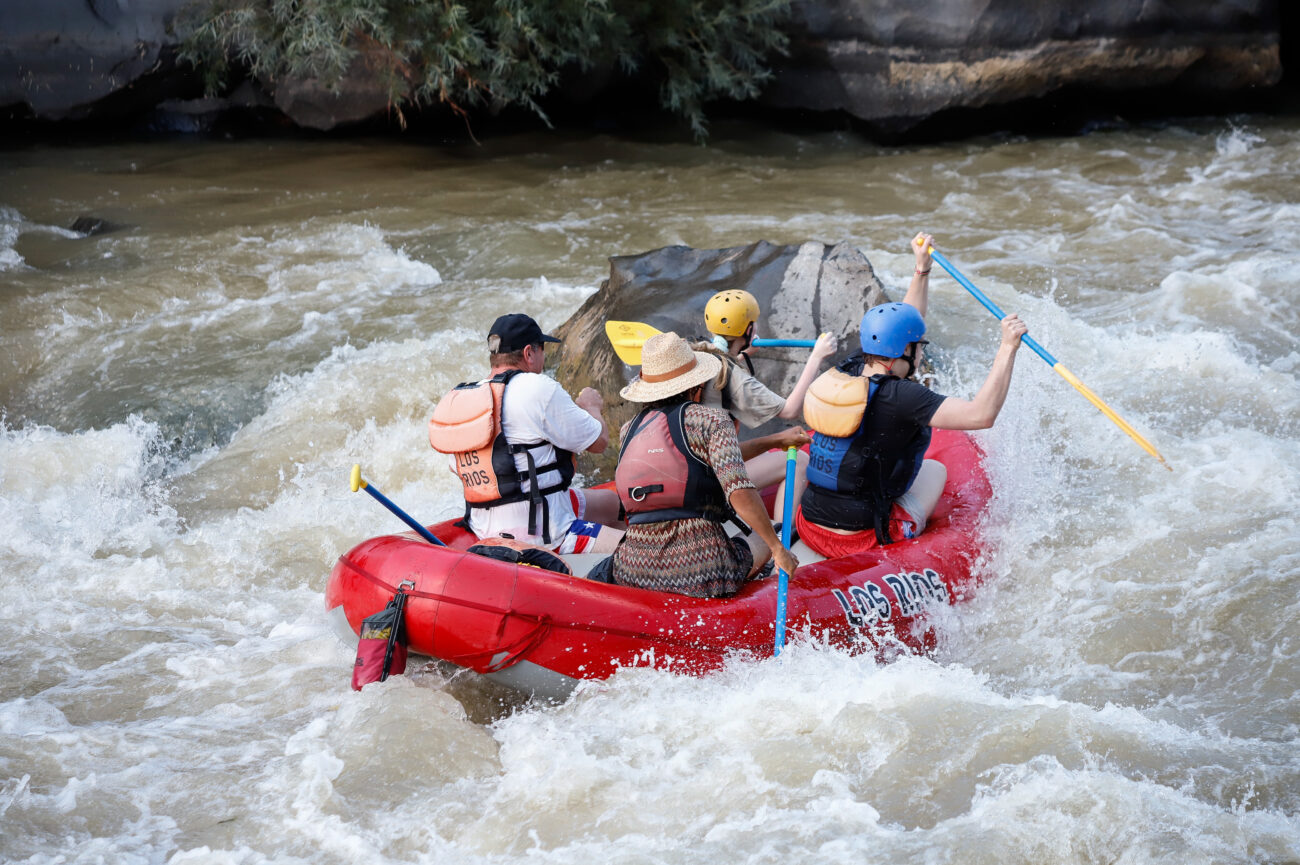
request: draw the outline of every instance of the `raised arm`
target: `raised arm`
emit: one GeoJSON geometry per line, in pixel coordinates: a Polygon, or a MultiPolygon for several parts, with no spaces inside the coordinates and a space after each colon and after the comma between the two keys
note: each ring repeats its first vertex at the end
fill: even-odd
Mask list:
{"type": "Polygon", "coordinates": [[[1013,313],[1004,318],[1001,325],[1002,340],[986,380],[973,400],[969,401],[951,397],[945,399],[931,417],[930,426],[937,428],[959,430],[983,429],[992,427],[1004,403],[1008,392],[1016,354],[1021,344],[1021,338],[1027,331],[1026,325],[1013,313]]]}
{"type": "Polygon", "coordinates": [[[930,234],[919,233],[910,241],[915,257],[915,269],[908,291],[903,302],[915,307],[923,317],[927,314],[929,275],[932,265],[930,250],[934,240],[930,234]]]}
{"type": "Polygon", "coordinates": [[[836,339],[829,333],[822,333],[816,341],[795,388],[787,398],[778,416],[786,420],[793,420],[801,417],[804,398],[808,389],[819,373],[820,364],[836,352],[836,339]]]}

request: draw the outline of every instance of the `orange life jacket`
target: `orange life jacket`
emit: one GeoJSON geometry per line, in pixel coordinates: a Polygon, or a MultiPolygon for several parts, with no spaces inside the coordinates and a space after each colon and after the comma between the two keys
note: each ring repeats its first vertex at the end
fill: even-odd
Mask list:
{"type": "Polygon", "coordinates": [[[510,444],[502,432],[504,394],[508,383],[521,370],[508,370],[484,382],[461,383],[439,401],[429,422],[429,441],[435,450],[455,457],[454,471],[463,484],[468,513],[471,507],[489,508],[522,501],[529,501],[529,533],[540,535],[550,544],[548,495],[566,490],[572,481],[576,463],[574,453],[556,447],[556,461],[536,466],[532,450],[549,446],[546,442],[527,444],[510,444]],[[549,487],[538,487],[537,478],[549,471],[559,471],[561,481],[549,487]],[[526,470],[520,472],[514,460],[515,454],[524,454],[527,464],[526,470]],[[541,531],[535,530],[540,512],[541,531]]]}

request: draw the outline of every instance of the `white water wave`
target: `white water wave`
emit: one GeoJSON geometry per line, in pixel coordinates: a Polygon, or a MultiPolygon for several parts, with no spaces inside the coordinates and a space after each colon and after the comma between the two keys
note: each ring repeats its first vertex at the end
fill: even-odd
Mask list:
{"type": "Polygon", "coordinates": [[[156,427],[134,418],[108,429],[67,435],[46,427],[10,429],[0,423],[0,507],[5,511],[3,523],[12,527],[2,542],[9,555],[43,561],[53,549],[77,557],[100,557],[115,554],[140,555],[176,532],[176,518],[159,483],[162,470],[156,427]]]}
{"type": "Polygon", "coordinates": [[[15,248],[18,239],[24,234],[46,234],[71,239],[83,237],[80,233],[57,226],[29,222],[18,210],[0,204],[0,273],[28,268],[24,258],[15,248]]]}
{"type": "Polygon", "coordinates": [[[1239,160],[1251,154],[1258,146],[1266,143],[1266,139],[1255,132],[1245,127],[1234,125],[1228,131],[1219,135],[1215,141],[1216,152],[1221,159],[1230,160],[1239,160]]]}

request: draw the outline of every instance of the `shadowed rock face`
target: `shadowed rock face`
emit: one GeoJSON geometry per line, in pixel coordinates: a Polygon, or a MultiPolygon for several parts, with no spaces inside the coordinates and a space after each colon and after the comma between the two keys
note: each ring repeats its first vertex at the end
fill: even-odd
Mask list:
{"type": "Polygon", "coordinates": [[[325,131],[344,124],[361,122],[384,112],[391,107],[388,89],[375,70],[375,64],[368,63],[364,57],[359,57],[351,64],[349,74],[335,86],[327,85],[316,79],[287,75],[274,86],[274,105],[299,126],[325,131]]]}
{"type": "Polygon", "coordinates": [[[130,3],[113,0],[8,0],[0,3],[0,106],[26,105],[34,117],[51,120],[78,119],[115,111],[125,114],[136,113],[172,95],[163,77],[176,74],[173,57],[176,39],[169,29],[176,12],[189,0],[136,0],[130,3]]]}
{"type": "Polygon", "coordinates": [[[1037,0],[1032,4],[1013,0],[806,0],[797,3],[790,56],[776,64],[776,79],[763,93],[764,102],[778,107],[844,111],[868,121],[886,121],[903,128],[941,110],[984,106],[1043,96],[1066,86],[1121,91],[1167,86],[1214,95],[1276,84],[1281,78],[1277,0],[1091,0],[1037,0]]]}
{"type": "MultiPolygon", "coordinates": [[[[704,308],[713,294],[726,289],[745,289],[756,297],[763,313],[758,324],[758,335],[771,338],[814,339],[822,332],[832,332],[839,341],[839,357],[858,350],[858,327],[864,310],[888,299],[866,256],[848,244],[832,246],[810,240],[800,245],[775,245],[761,241],[748,246],[716,250],[700,250],[678,245],[636,255],[611,258],[611,274],[601,287],[555,334],[563,339],[553,373],[573,395],[587,385],[596,388],[606,399],[605,417],[615,432],[636,413],[637,406],[623,401],[617,394],[639,370],[621,362],[604,331],[606,321],[636,321],[689,338],[710,336],[704,324],[704,308]]],[[[786,395],[792,390],[808,357],[808,349],[766,348],[755,361],[756,376],[775,392],[786,395]]],[[[595,459],[594,473],[584,464],[589,476],[609,477],[617,458],[616,446],[595,459]]],[[[742,431],[742,435],[772,431],[786,425],[777,420],[757,431],[742,431]]]]}

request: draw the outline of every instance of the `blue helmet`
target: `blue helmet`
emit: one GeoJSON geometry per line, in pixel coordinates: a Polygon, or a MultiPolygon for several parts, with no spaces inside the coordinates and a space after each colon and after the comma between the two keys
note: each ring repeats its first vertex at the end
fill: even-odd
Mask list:
{"type": "Polygon", "coordinates": [[[871,308],[863,316],[860,327],[861,346],[864,353],[889,358],[898,358],[903,356],[909,343],[921,341],[925,331],[925,322],[917,309],[909,304],[898,302],[891,302],[871,308]]]}

